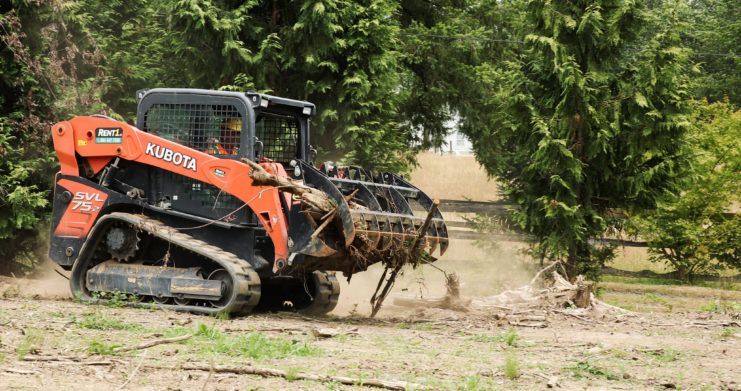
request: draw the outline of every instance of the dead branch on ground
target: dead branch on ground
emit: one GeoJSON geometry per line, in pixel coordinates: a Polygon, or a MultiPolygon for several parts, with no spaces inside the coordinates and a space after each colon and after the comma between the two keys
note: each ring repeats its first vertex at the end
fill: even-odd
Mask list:
{"type": "Polygon", "coordinates": [[[174,343],[186,340],[194,336],[191,334],[187,334],[180,336],[150,341],[136,346],[128,347],[121,347],[113,349],[114,353],[126,352],[136,350],[140,350],[163,344],[174,343]]]}
{"type": "Polygon", "coordinates": [[[377,379],[363,379],[340,376],[334,376],[320,375],[300,372],[296,374],[289,374],[284,370],[269,368],[260,368],[249,366],[214,366],[199,364],[184,364],[178,369],[187,370],[212,371],[218,373],[248,374],[269,377],[293,378],[299,380],[305,380],[321,382],[334,382],[349,385],[362,385],[368,387],[373,387],[394,390],[429,389],[423,385],[402,381],[393,381],[377,379]]]}

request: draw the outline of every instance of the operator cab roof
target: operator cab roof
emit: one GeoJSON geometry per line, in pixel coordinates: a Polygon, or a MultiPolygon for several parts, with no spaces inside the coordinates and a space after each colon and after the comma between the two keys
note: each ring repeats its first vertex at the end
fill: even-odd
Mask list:
{"type": "Polygon", "coordinates": [[[257,111],[271,108],[277,106],[292,111],[296,110],[300,111],[302,115],[311,116],[315,111],[315,104],[305,101],[295,100],[287,98],[263,94],[251,91],[245,92],[245,94],[255,110],[257,111]]]}
{"type": "Polygon", "coordinates": [[[315,113],[315,105],[309,102],[297,100],[249,91],[243,93],[239,92],[184,88],[155,88],[151,89],[144,89],[137,91],[136,96],[139,103],[146,95],[159,93],[166,94],[171,94],[218,96],[240,96],[244,99],[245,98],[256,112],[269,112],[278,111],[289,112],[309,117],[315,113]]]}

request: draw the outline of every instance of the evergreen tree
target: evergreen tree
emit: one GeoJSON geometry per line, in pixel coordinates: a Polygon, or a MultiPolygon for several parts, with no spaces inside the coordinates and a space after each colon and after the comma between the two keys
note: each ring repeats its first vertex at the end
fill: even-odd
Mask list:
{"type": "Polygon", "coordinates": [[[50,0],[31,3],[23,1],[4,2],[0,6],[0,260],[0,274],[31,268],[45,256],[43,246],[38,245],[38,234],[47,235],[43,225],[49,215],[51,191],[58,165],[51,146],[51,124],[74,113],[86,113],[91,109],[102,108],[96,92],[99,86],[95,77],[83,78],[82,74],[95,74],[97,56],[95,52],[86,50],[88,44],[75,19],[65,16],[62,2],[50,0]]]}
{"type": "Polygon", "coordinates": [[[318,112],[312,123],[312,143],[324,158],[341,158],[349,152],[349,160],[372,168],[400,169],[415,156],[409,145],[412,136],[396,122],[399,80],[397,58],[398,37],[397,4],[391,0],[337,1],[305,0],[297,3],[282,0],[245,2],[201,0],[169,0],[167,4],[171,32],[185,42],[176,55],[191,64],[192,86],[258,90],[288,97],[309,100],[317,105],[318,112]]]}
{"type": "Polygon", "coordinates": [[[402,0],[401,25],[402,55],[401,59],[402,69],[401,97],[399,111],[400,122],[412,129],[417,138],[417,142],[425,148],[440,146],[449,130],[461,117],[473,119],[485,114],[486,109],[481,103],[482,98],[488,96],[487,86],[479,83],[481,76],[489,69],[509,59],[522,38],[521,34],[525,4],[520,0],[487,1],[435,0],[434,1],[402,0]]]}
{"type": "Polygon", "coordinates": [[[68,4],[66,13],[78,21],[82,34],[75,35],[92,37],[88,42],[100,56],[99,78],[103,81],[100,86],[102,98],[111,109],[111,114],[134,124],[136,112],[136,91],[144,88],[167,87],[187,87],[193,85],[193,73],[201,71],[196,64],[189,63],[178,54],[185,49],[185,44],[178,35],[170,32],[167,27],[166,10],[161,1],[141,0],[77,0],[68,4]]]}
{"type": "Polygon", "coordinates": [[[514,213],[515,222],[538,239],[535,252],[551,259],[566,261],[569,274],[586,273],[596,274],[611,253],[610,248],[597,248],[591,241],[619,223],[612,211],[637,207],[653,207],[658,196],[676,189],[676,178],[681,172],[684,136],[687,126],[685,65],[688,51],[676,46],[679,39],[675,21],[669,20],[653,23],[640,1],[609,0],[560,2],[533,0],[528,3],[529,13],[525,51],[502,66],[482,68],[480,83],[491,89],[476,117],[465,118],[463,130],[472,140],[477,158],[491,174],[500,179],[508,195],[519,207],[514,213]]]}
{"type": "Polygon", "coordinates": [[[701,98],[705,97],[711,101],[721,101],[726,97],[738,108],[741,104],[741,34],[741,8],[737,0],[696,0],[688,3],[691,8],[689,19],[691,27],[686,35],[685,41],[688,46],[693,49],[693,61],[698,64],[700,69],[693,81],[693,88],[697,97],[701,98]]]}

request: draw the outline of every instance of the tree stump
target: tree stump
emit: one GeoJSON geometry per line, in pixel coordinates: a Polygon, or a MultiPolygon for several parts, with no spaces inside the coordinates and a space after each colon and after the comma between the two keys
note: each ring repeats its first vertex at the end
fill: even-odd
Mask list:
{"type": "Polygon", "coordinates": [[[593,282],[580,280],[577,280],[577,290],[573,300],[574,304],[579,308],[589,308],[591,305],[591,295],[593,286],[593,282]]]}

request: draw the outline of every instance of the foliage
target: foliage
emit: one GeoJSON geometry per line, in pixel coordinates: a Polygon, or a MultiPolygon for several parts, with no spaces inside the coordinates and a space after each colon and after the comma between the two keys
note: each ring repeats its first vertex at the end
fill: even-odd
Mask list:
{"type": "MultiPolygon", "coordinates": [[[[110,107],[109,115],[117,116],[133,122],[136,111],[136,90],[159,87],[192,87],[191,73],[195,71],[193,64],[189,64],[177,53],[187,49],[179,36],[169,31],[165,15],[167,11],[161,1],[141,0],[112,0],[108,1],[88,0],[79,0],[65,4],[65,12],[75,18],[79,23],[81,34],[92,38],[90,45],[95,47],[101,69],[99,88],[102,100],[110,107]]],[[[99,110],[108,111],[103,108],[85,108],[85,114],[93,114],[99,110]]]]}
{"type": "Polygon", "coordinates": [[[656,210],[641,214],[634,219],[634,230],[647,241],[650,247],[651,261],[666,262],[676,270],[679,278],[683,280],[691,280],[695,274],[715,271],[727,268],[741,268],[741,250],[738,245],[741,240],[741,218],[731,210],[739,201],[741,185],[741,111],[735,111],[729,103],[718,102],[713,104],[701,103],[697,105],[693,129],[690,140],[693,153],[693,175],[687,177],[681,194],[667,196],[661,200],[656,210]]]}
{"type": "Polygon", "coordinates": [[[400,169],[414,158],[413,151],[409,147],[410,135],[395,122],[397,99],[394,91],[398,85],[398,24],[393,16],[397,11],[396,2],[387,0],[341,1],[324,2],[311,0],[294,3],[280,1],[235,3],[206,0],[169,0],[164,2],[170,33],[181,41],[174,54],[188,65],[193,86],[244,90],[254,89],[279,95],[312,101],[319,111],[312,121],[312,142],[323,158],[343,158],[371,168],[400,169]]]}
{"type": "Polygon", "coordinates": [[[699,310],[701,311],[717,313],[738,313],[741,309],[741,304],[737,301],[731,300],[727,300],[717,299],[708,302],[700,307],[699,310]]]}
{"type": "MultiPolygon", "coordinates": [[[[589,241],[623,225],[623,212],[636,208],[653,208],[656,199],[678,190],[675,179],[682,175],[688,93],[739,105],[739,9],[733,0],[582,0],[571,2],[500,0],[332,0],[271,1],[173,0],[13,0],[0,3],[0,257],[34,264],[38,231],[47,218],[56,163],[52,153],[48,125],[73,115],[101,113],[133,121],[136,107],[135,90],[165,86],[243,90],[251,89],[314,102],[319,110],[312,122],[312,144],[319,149],[321,159],[341,160],[379,170],[407,170],[418,150],[440,145],[450,127],[457,125],[471,138],[478,160],[505,185],[508,196],[520,207],[513,223],[537,238],[534,255],[568,260],[574,272],[596,272],[613,249],[593,247],[589,241]]],[[[739,235],[737,219],[715,223],[704,245],[714,257],[735,257],[726,245],[739,235]]]]}
{"type": "MultiPolygon", "coordinates": [[[[400,116],[404,125],[412,128],[416,136],[416,142],[426,148],[439,145],[450,127],[463,125],[460,121],[473,122],[486,115],[489,109],[481,104],[482,98],[488,96],[490,86],[480,81],[492,67],[511,58],[514,49],[521,44],[522,34],[527,27],[524,22],[527,3],[520,1],[513,1],[407,0],[402,2],[400,19],[402,27],[400,34],[403,46],[401,61],[402,68],[400,116]]],[[[477,121],[476,125],[488,126],[477,121]]]]}
{"type": "Polygon", "coordinates": [[[741,54],[739,50],[741,46],[741,8],[736,0],[696,0],[687,2],[691,9],[688,16],[691,28],[685,38],[686,45],[693,50],[693,59],[699,66],[701,70],[693,80],[693,88],[697,97],[701,98],[705,97],[712,101],[723,101],[725,97],[738,108],[741,103],[741,54]]]}
{"type": "Polygon", "coordinates": [[[598,249],[589,241],[620,225],[620,219],[613,218],[612,211],[637,207],[651,207],[659,196],[676,188],[676,178],[681,173],[682,141],[687,127],[685,66],[688,52],[677,46],[679,37],[672,19],[652,20],[640,1],[603,0],[568,2],[530,1],[524,48],[517,56],[497,67],[480,67],[480,82],[490,90],[477,117],[464,119],[462,130],[472,139],[477,158],[491,174],[500,179],[507,194],[519,207],[514,213],[515,222],[538,239],[534,251],[549,258],[566,260],[570,276],[579,273],[597,274],[612,252],[609,248],[598,249]]]}

